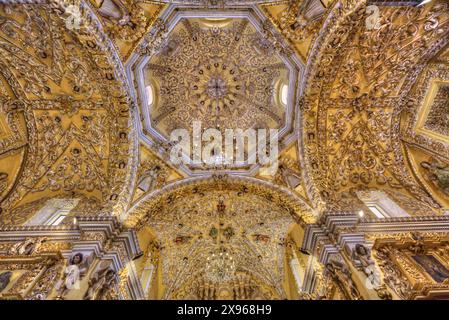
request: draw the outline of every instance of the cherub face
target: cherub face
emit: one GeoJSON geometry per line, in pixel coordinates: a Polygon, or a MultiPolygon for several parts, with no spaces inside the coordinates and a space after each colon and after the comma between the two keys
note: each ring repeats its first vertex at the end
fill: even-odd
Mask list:
{"type": "Polygon", "coordinates": [[[367,251],[365,247],[361,246],[357,246],[356,248],[356,252],[360,255],[366,255],[367,253],[367,251]]]}
{"type": "Polygon", "coordinates": [[[72,260],[72,264],[78,264],[82,262],[82,256],[79,254],[77,254],[73,256],[72,260]]]}

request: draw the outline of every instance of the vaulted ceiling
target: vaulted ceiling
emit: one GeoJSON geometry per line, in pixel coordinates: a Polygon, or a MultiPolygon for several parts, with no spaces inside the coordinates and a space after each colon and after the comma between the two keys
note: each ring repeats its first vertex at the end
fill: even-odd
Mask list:
{"type": "Polygon", "coordinates": [[[96,201],[108,211],[125,210],[131,197],[132,175],[131,171],[137,158],[136,137],[133,132],[131,102],[122,63],[113,44],[101,28],[94,26],[100,22],[92,11],[87,10],[82,13],[87,25],[82,30],[68,29],[59,8],[37,5],[1,6],[0,32],[1,70],[1,106],[0,123],[2,123],[1,168],[6,181],[1,190],[2,222],[8,224],[23,224],[44,199],[55,197],[82,197],[96,201]]]}
{"type": "MultiPolygon", "coordinates": [[[[63,0],[55,4],[0,6],[0,224],[25,225],[49,199],[79,199],[74,210],[77,215],[111,215],[119,217],[125,224],[157,239],[169,257],[163,267],[163,273],[176,274],[184,257],[190,256],[185,272],[204,258],[202,254],[226,245],[241,262],[242,271],[264,259],[263,268],[242,276],[270,287],[263,294],[284,298],[276,277],[282,277],[283,263],[278,255],[279,243],[287,236],[291,222],[301,225],[316,222],[325,211],[357,211],[362,205],[357,192],[383,190],[411,215],[442,215],[449,205],[449,2],[436,0],[422,7],[388,5],[377,0],[379,20],[375,27],[369,27],[366,0],[242,1],[156,1],[106,0],[74,1],[80,5],[79,16],[67,8],[73,1],[63,0]],[[170,162],[169,132],[177,128],[190,129],[197,119],[210,128],[280,128],[279,171],[269,175],[257,166],[218,168],[177,165],[170,162]],[[288,93],[283,104],[282,84],[288,85],[288,93]],[[228,236],[211,236],[226,231],[228,236]]],[[[167,294],[189,296],[189,290],[180,283],[166,282],[167,294]]]]}
{"type": "Polygon", "coordinates": [[[380,7],[380,29],[367,30],[364,4],[358,1],[348,2],[327,18],[334,23],[328,23],[320,32],[310,52],[310,59],[305,77],[305,84],[303,100],[304,105],[302,122],[304,130],[300,142],[300,148],[303,155],[311,188],[310,193],[316,203],[324,202],[334,207],[343,193],[360,188],[384,188],[400,190],[436,208],[440,206],[417,180],[409,165],[404,146],[411,136],[401,133],[401,119],[407,111],[416,110],[420,107],[410,96],[415,91],[421,89],[414,86],[420,73],[425,69],[431,59],[439,54],[447,44],[449,27],[446,2],[437,2],[423,10],[412,7],[380,7]]]}

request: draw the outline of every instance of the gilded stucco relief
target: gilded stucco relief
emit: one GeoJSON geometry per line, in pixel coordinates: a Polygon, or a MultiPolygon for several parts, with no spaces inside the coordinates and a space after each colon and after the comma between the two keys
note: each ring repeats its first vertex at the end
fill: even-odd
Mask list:
{"type": "Polygon", "coordinates": [[[274,203],[267,202],[267,198],[247,191],[231,190],[214,191],[207,189],[194,189],[190,195],[185,194],[182,198],[171,197],[170,205],[153,212],[144,201],[135,209],[149,212],[140,225],[139,232],[148,232],[149,227],[155,235],[158,242],[164,291],[164,298],[169,299],[179,295],[178,290],[191,282],[194,287],[198,277],[217,286],[217,295],[220,290],[219,285],[232,286],[232,281],[237,281],[239,271],[248,274],[272,289],[279,298],[286,297],[281,285],[283,277],[283,268],[284,246],[290,225],[295,221],[287,210],[274,203]],[[235,276],[221,280],[220,276],[210,279],[206,276],[214,270],[207,270],[208,260],[222,253],[229,253],[235,262],[235,276]]]}
{"type": "Polygon", "coordinates": [[[387,1],[343,0],[103,0],[61,0],[39,5],[0,5],[0,299],[48,300],[53,299],[115,300],[144,299],[334,299],[338,300],[393,299],[447,299],[449,295],[448,217],[449,201],[449,104],[449,2],[436,0],[422,6],[387,1]],[[256,165],[212,167],[174,165],[170,160],[170,132],[176,128],[191,130],[193,121],[202,121],[204,128],[280,128],[277,172],[268,173],[256,165]],[[379,20],[369,12],[369,5],[376,5],[379,20]],[[80,290],[70,287],[79,280],[80,290]]]}
{"type": "Polygon", "coordinates": [[[366,14],[362,2],[346,1],[343,10],[336,11],[329,18],[335,21],[332,32],[328,34],[324,29],[318,41],[306,78],[304,101],[304,132],[301,146],[304,153],[307,171],[313,186],[310,191],[312,199],[318,203],[327,202],[327,206],[337,206],[336,201],[344,191],[371,187],[404,190],[419,200],[437,208],[438,204],[412,177],[407,167],[399,136],[399,108],[410,85],[416,78],[416,73],[411,72],[407,65],[416,64],[422,69],[426,60],[441,49],[444,44],[440,40],[442,35],[447,34],[448,27],[446,10],[447,2],[436,2],[433,7],[400,9],[393,7],[381,7],[380,29],[367,30],[365,23],[366,14]]]}
{"type": "Polygon", "coordinates": [[[447,118],[445,110],[448,100],[445,94],[446,83],[448,79],[449,70],[444,60],[448,47],[442,49],[423,71],[413,88],[412,94],[408,99],[407,104],[401,115],[401,138],[404,142],[407,155],[413,171],[418,179],[439,204],[446,209],[448,204],[447,187],[447,174],[445,174],[449,157],[448,138],[445,125],[447,118]]]}
{"type": "MultiPolygon", "coordinates": [[[[16,132],[16,144],[26,139],[26,157],[14,189],[2,203],[3,221],[15,224],[24,223],[23,218],[17,220],[13,217],[8,217],[15,207],[40,198],[62,194],[66,197],[72,197],[76,194],[95,197],[111,208],[119,199],[120,190],[127,179],[127,170],[131,169],[132,163],[127,159],[131,150],[128,145],[134,135],[129,131],[130,107],[126,95],[126,87],[118,81],[113,60],[107,60],[107,45],[96,42],[94,35],[72,33],[66,27],[57,10],[23,6],[17,7],[2,6],[1,52],[2,75],[14,90],[15,98],[3,98],[2,107],[7,114],[11,133],[16,132]],[[25,117],[26,127],[21,127],[20,117],[25,117]]],[[[18,147],[13,145],[12,133],[10,139],[1,140],[6,148],[18,147]]]]}

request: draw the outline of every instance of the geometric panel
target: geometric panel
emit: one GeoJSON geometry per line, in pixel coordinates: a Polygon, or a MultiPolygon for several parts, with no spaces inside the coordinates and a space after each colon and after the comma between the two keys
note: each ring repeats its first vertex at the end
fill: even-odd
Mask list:
{"type": "Polygon", "coordinates": [[[445,142],[449,142],[449,81],[433,80],[431,83],[423,104],[419,111],[415,128],[416,133],[425,135],[431,138],[440,140],[445,142]]]}
{"type": "Polygon", "coordinates": [[[427,129],[449,137],[449,84],[442,84],[438,86],[438,87],[434,98],[430,106],[430,109],[426,120],[424,126],[427,129]]]}

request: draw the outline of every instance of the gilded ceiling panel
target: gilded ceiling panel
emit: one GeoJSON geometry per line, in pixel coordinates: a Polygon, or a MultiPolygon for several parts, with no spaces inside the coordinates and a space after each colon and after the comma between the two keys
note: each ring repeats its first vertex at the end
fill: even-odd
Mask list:
{"type": "Polygon", "coordinates": [[[131,52],[135,47],[144,34],[156,19],[158,15],[164,8],[164,4],[153,1],[116,0],[106,0],[102,1],[96,0],[89,0],[100,18],[105,27],[105,31],[117,47],[123,60],[125,62],[131,52]]]}
{"type": "Polygon", "coordinates": [[[271,287],[251,274],[244,272],[238,272],[236,275],[234,280],[227,283],[214,283],[207,280],[200,276],[187,282],[172,295],[170,299],[179,300],[280,300],[281,298],[274,288],[271,287]]]}
{"type": "Polygon", "coordinates": [[[193,121],[201,121],[204,128],[232,129],[265,128],[281,128],[284,124],[285,106],[275,100],[276,92],[282,83],[288,83],[289,70],[277,54],[273,45],[261,37],[252,25],[245,19],[212,20],[204,19],[184,19],[171,32],[165,49],[150,59],[145,71],[146,86],[152,86],[154,93],[153,103],[150,107],[150,117],[153,125],[166,136],[170,136],[170,132],[181,127],[192,131],[193,121]]]}
{"type": "Polygon", "coordinates": [[[407,149],[412,167],[419,180],[432,196],[447,209],[449,202],[449,162],[446,158],[430,152],[421,147],[411,145],[407,145],[407,149]]]}
{"type": "Polygon", "coordinates": [[[149,148],[142,144],[141,143],[139,152],[140,152],[139,166],[137,170],[136,183],[136,187],[133,198],[133,202],[137,201],[147,193],[157,189],[159,189],[171,182],[182,179],[182,176],[178,172],[162,159],[161,159],[149,148]]]}
{"type": "Polygon", "coordinates": [[[447,187],[447,176],[446,172],[449,161],[449,139],[447,133],[447,112],[445,108],[448,102],[448,98],[445,94],[449,80],[449,69],[443,58],[447,53],[446,47],[433,59],[421,74],[413,87],[411,94],[406,101],[406,105],[401,114],[401,138],[405,144],[408,158],[414,173],[421,184],[441,205],[447,208],[448,204],[447,187]]]}
{"type": "Polygon", "coordinates": [[[364,1],[345,1],[340,9],[330,12],[327,25],[317,39],[306,76],[304,101],[303,136],[300,151],[304,151],[308,180],[312,185],[308,193],[318,205],[322,199],[329,205],[338,207],[339,194],[345,191],[368,188],[404,189],[420,201],[438,207],[435,201],[410,174],[398,137],[400,104],[404,101],[404,97],[416,79],[418,71],[445,45],[449,28],[447,9],[448,3],[439,0],[426,7],[380,7],[380,27],[371,29],[367,28],[364,1]]]}
{"type": "Polygon", "coordinates": [[[68,29],[60,8],[39,6],[0,6],[0,62],[2,74],[14,95],[2,100],[1,122],[3,135],[16,136],[16,139],[4,138],[1,143],[6,148],[17,148],[26,142],[26,158],[15,186],[1,204],[2,209],[1,220],[13,224],[23,223],[26,219],[22,218],[16,220],[12,216],[15,207],[42,198],[54,196],[72,197],[93,196],[110,208],[130,197],[129,193],[121,194],[129,184],[129,171],[132,167],[133,135],[129,128],[130,115],[126,84],[123,79],[124,74],[120,64],[108,50],[114,50],[110,42],[98,36],[98,30],[88,27],[92,20],[87,20],[83,15],[80,29],[68,29]]]}
{"type": "MultiPolygon", "coordinates": [[[[159,210],[149,214],[141,232],[148,232],[148,226],[155,233],[159,249],[159,258],[162,264],[162,277],[165,290],[165,298],[173,298],[179,288],[195,280],[199,276],[214,283],[223,283],[232,282],[239,272],[248,273],[266,285],[273,288],[279,297],[285,297],[282,286],[284,274],[284,243],[289,227],[294,221],[292,217],[288,211],[274,203],[267,202],[265,198],[257,194],[245,193],[238,195],[238,191],[209,189],[211,190],[201,190],[172,201],[169,206],[164,206],[159,210]],[[235,268],[227,278],[221,270],[217,269],[218,274],[206,269],[214,255],[228,255],[235,263],[235,268]]],[[[148,210],[144,203],[140,210],[148,210]]]]}

